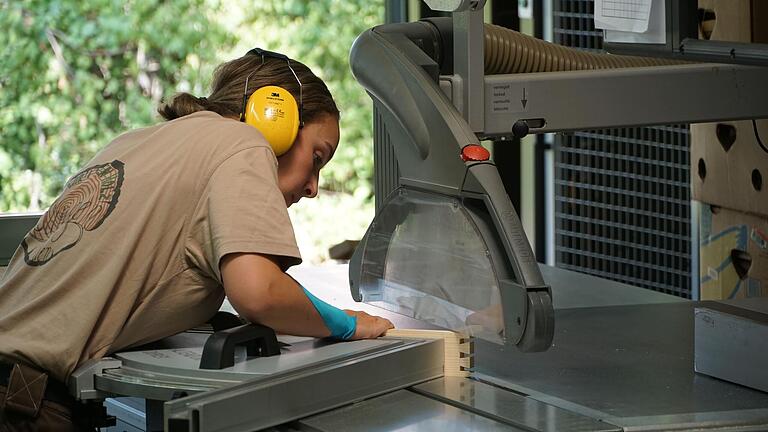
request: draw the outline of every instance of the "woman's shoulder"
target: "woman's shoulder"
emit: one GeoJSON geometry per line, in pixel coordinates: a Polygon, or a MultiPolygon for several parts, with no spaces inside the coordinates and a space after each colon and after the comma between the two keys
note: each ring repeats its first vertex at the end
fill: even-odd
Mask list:
{"type": "Polygon", "coordinates": [[[131,155],[140,159],[149,155],[153,158],[171,158],[177,161],[188,161],[198,165],[204,161],[209,164],[217,165],[230,157],[249,149],[253,149],[269,163],[276,164],[276,160],[269,144],[256,128],[231,118],[223,117],[216,113],[208,111],[202,111],[151,126],[126,132],[116,138],[99,153],[103,157],[111,157],[117,155],[124,157],[131,155]]]}
{"type": "Polygon", "coordinates": [[[212,111],[200,111],[172,121],[167,123],[179,122],[175,126],[179,128],[181,133],[188,134],[192,133],[209,143],[216,142],[237,148],[260,147],[270,148],[268,142],[256,128],[232,118],[224,117],[212,111]]]}

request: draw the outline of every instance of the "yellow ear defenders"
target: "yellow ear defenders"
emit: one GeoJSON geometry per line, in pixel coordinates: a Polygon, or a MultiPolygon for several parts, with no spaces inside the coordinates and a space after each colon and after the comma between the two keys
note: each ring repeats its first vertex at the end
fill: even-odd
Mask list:
{"type": "Polygon", "coordinates": [[[246,55],[260,55],[262,59],[261,65],[247,76],[243,96],[243,107],[241,111],[240,120],[257,128],[270,144],[277,157],[288,151],[296,138],[299,128],[303,127],[302,116],[302,84],[291,65],[290,60],[286,55],[256,48],[249,51],[246,55]],[[299,85],[299,100],[298,105],[292,94],[284,88],[271,85],[258,88],[248,98],[248,79],[263,66],[266,57],[282,59],[286,61],[289,68],[299,85]]]}

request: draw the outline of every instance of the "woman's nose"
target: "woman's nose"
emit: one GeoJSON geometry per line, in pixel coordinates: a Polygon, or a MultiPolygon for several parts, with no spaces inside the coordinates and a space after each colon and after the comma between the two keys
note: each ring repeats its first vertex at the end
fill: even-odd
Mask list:
{"type": "Polygon", "coordinates": [[[317,196],[318,188],[318,176],[313,175],[305,186],[304,192],[304,196],[309,198],[313,198],[317,196]]]}

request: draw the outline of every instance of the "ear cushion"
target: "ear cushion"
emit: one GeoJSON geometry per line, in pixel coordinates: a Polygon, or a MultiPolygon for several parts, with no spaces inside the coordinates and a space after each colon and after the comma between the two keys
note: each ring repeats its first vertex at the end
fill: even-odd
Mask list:
{"type": "Polygon", "coordinates": [[[300,123],[298,106],[295,99],[288,90],[278,86],[265,86],[255,90],[246,103],[245,116],[245,122],[257,128],[269,142],[278,157],[290,149],[297,135],[300,123]]]}

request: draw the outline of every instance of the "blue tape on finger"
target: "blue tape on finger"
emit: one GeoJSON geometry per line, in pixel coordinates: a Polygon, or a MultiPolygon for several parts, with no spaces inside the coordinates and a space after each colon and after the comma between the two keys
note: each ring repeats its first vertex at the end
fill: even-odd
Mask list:
{"type": "Polygon", "coordinates": [[[347,340],[353,337],[356,330],[357,318],[347,314],[342,310],[335,307],[324,302],[310,293],[307,289],[302,286],[304,292],[320,315],[330,332],[332,337],[343,340],[347,340]]]}

